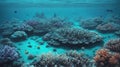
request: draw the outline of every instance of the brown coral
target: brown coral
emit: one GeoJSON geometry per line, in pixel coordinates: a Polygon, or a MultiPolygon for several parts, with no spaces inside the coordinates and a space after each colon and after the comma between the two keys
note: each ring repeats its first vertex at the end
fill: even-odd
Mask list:
{"type": "Polygon", "coordinates": [[[109,52],[109,50],[105,49],[100,49],[102,50],[98,50],[95,57],[94,58],[94,59],[96,63],[97,67],[112,67],[115,66],[113,67],[118,66],[120,65],[120,54],[116,53],[109,52]]]}

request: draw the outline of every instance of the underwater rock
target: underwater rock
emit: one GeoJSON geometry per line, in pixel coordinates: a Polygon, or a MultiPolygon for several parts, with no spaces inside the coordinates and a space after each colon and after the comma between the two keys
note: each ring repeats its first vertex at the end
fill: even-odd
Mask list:
{"type": "Polygon", "coordinates": [[[30,53],[26,50],[25,49],[25,54],[29,54],[30,53]]]}
{"type": "Polygon", "coordinates": [[[59,67],[63,66],[61,67],[72,67],[70,66],[75,67],[91,67],[90,62],[90,61],[87,56],[83,55],[80,55],[82,54],[75,51],[69,51],[64,54],[56,54],[58,55],[50,53],[43,54],[39,57],[38,58],[38,59],[32,62],[31,65],[34,65],[36,67],[55,67],[55,66],[59,67]]]}
{"type": "Polygon", "coordinates": [[[113,53],[106,49],[101,49],[97,51],[95,57],[94,58],[96,65],[96,67],[119,67],[120,65],[120,54],[118,53],[113,53]]]}
{"type": "Polygon", "coordinates": [[[40,46],[38,44],[37,49],[40,49],[40,46]]]}
{"type": "Polygon", "coordinates": [[[28,47],[31,48],[32,48],[32,45],[29,44],[28,47]]]}
{"type": "Polygon", "coordinates": [[[54,52],[58,51],[56,50],[58,49],[53,49],[54,52]]]}
{"type": "Polygon", "coordinates": [[[27,34],[23,31],[18,31],[14,32],[11,36],[11,39],[14,41],[18,41],[25,40],[27,38],[27,34]]]}
{"type": "Polygon", "coordinates": [[[15,49],[16,48],[12,47],[6,45],[2,46],[4,45],[0,46],[0,64],[3,63],[5,63],[17,60],[19,58],[19,54],[18,53],[15,49]]]}
{"type": "Polygon", "coordinates": [[[105,46],[106,48],[111,50],[112,51],[119,52],[120,54],[120,38],[116,38],[118,39],[113,39],[108,41],[105,46]]]}
{"type": "Polygon", "coordinates": [[[46,48],[49,48],[51,46],[47,45],[46,44],[46,48]]]}
{"type": "Polygon", "coordinates": [[[90,32],[90,31],[78,28],[63,28],[59,29],[53,32],[47,33],[44,37],[43,35],[43,40],[47,41],[48,43],[49,44],[55,46],[66,46],[71,47],[69,46],[74,47],[79,47],[77,46],[84,47],[90,47],[94,44],[100,42],[102,42],[102,37],[96,33],[94,32],[90,32]]]}
{"type": "Polygon", "coordinates": [[[32,60],[36,57],[34,55],[30,54],[29,56],[28,54],[28,59],[31,60],[32,60]]]}
{"type": "Polygon", "coordinates": [[[120,29],[120,25],[119,25],[115,23],[104,23],[106,24],[101,24],[96,27],[97,30],[101,32],[105,32],[105,33],[118,31],[120,29]]]}

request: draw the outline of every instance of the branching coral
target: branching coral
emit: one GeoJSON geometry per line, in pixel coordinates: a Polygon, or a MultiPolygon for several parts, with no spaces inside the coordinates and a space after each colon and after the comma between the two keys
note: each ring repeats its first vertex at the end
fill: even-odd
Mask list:
{"type": "Polygon", "coordinates": [[[111,50],[116,52],[120,52],[120,38],[116,38],[118,39],[114,39],[110,40],[107,42],[105,47],[111,50]]]}
{"type": "Polygon", "coordinates": [[[45,40],[50,44],[56,46],[61,46],[59,45],[66,46],[72,46],[73,47],[82,46],[86,47],[84,46],[90,46],[95,43],[100,42],[102,41],[102,37],[96,33],[94,32],[90,32],[90,31],[78,28],[62,28],[60,29],[59,29],[54,32],[49,33],[44,36],[43,39],[45,40]]]}
{"type": "Polygon", "coordinates": [[[115,67],[120,66],[120,54],[116,53],[108,52],[110,51],[106,49],[102,49],[97,51],[95,56],[94,59],[96,63],[96,66],[99,67],[115,67]]]}
{"type": "Polygon", "coordinates": [[[55,55],[51,53],[44,54],[39,57],[39,60],[33,62],[32,64],[36,67],[62,67],[60,66],[65,67],[86,67],[84,66],[89,67],[91,67],[91,64],[89,59],[87,59],[89,58],[82,55],[82,54],[75,51],[70,51],[64,54],[56,55],[55,55]]]}

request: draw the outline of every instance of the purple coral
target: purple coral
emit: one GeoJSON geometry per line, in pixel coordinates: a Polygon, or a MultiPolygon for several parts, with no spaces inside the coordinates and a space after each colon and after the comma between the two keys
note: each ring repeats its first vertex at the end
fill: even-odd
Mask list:
{"type": "Polygon", "coordinates": [[[102,41],[102,37],[96,33],[95,32],[91,32],[87,30],[85,30],[78,28],[62,28],[55,31],[56,32],[51,32],[47,34],[42,38],[50,44],[56,46],[60,46],[61,45],[66,46],[70,46],[74,47],[79,46],[83,46],[84,44],[84,47],[87,46],[93,45],[94,43],[101,42],[102,41]]]}
{"type": "Polygon", "coordinates": [[[114,39],[110,40],[107,42],[105,47],[111,50],[116,52],[120,52],[120,38],[116,38],[118,39],[114,39]]]}
{"type": "Polygon", "coordinates": [[[18,59],[19,58],[19,54],[18,53],[15,49],[15,48],[5,45],[6,46],[0,46],[0,63],[4,63],[14,61],[18,59]]]}

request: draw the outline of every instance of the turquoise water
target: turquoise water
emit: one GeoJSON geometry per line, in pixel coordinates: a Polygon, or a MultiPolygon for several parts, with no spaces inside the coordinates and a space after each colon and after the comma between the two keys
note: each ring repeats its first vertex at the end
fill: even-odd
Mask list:
{"type": "MultiPolygon", "coordinates": [[[[36,66],[32,65],[33,61],[34,61],[39,57],[44,54],[52,53],[53,54],[58,55],[65,54],[65,53],[70,51],[71,50],[75,50],[79,53],[84,54],[89,57],[89,59],[93,64],[95,66],[86,66],[87,67],[99,67],[99,66],[95,65],[95,60],[93,59],[96,54],[97,50],[104,49],[108,41],[114,39],[119,38],[119,36],[115,34],[116,31],[120,31],[120,27],[120,26],[118,27],[119,29],[116,30],[109,33],[107,32],[109,31],[102,32],[95,28],[94,26],[94,29],[87,29],[83,27],[80,24],[81,20],[85,20],[88,19],[92,20],[93,18],[100,17],[104,18],[105,23],[101,23],[99,24],[112,23],[116,23],[108,20],[112,20],[110,19],[106,19],[114,16],[118,16],[120,15],[120,7],[118,4],[120,3],[115,3],[118,1],[114,1],[113,4],[111,0],[107,5],[106,1],[99,4],[100,3],[86,1],[85,3],[72,2],[72,4],[70,1],[66,1],[66,2],[70,2],[70,4],[62,3],[51,3],[47,4],[45,0],[45,3],[36,3],[36,1],[34,1],[30,3],[26,3],[27,1],[23,3],[9,3],[9,0],[8,2],[3,4],[1,1],[0,8],[0,20],[1,24],[0,29],[1,30],[0,33],[1,34],[0,39],[9,38],[15,44],[11,46],[16,48],[16,52],[17,50],[21,58],[17,59],[17,60],[21,61],[18,63],[22,62],[21,66],[19,65],[21,67],[26,67],[23,65],[28,64],[29,66],[27,67],[53,67],[51,66],[47,66],[47,64],[44,66],[36,66]],[[44,40],[44,36],[48,33],[48,34],[51,32],[56,32],[56,30],[59,30],[57,26],[54,30],[50,31],[43,35],[37,35],[35,32],[35,34],[32,32],[28,32],[32,35],[28,35],[26,38],[26,39],[21,40],[20,39],[23,39],[18,37],[18,39],[12,40],[11,36],[15,31],[11,32],[13,33],[7,36],[4,36],[4,30],[7,31],[12,31],[7,29],[12,29],[11,27],[9,28],[10,25],[16,24],[21,25],[18,23],[24,23],[29,20],[33,20],[34,19],[37,20],[38,18],[36,19],[36,14],[39,13],[44,13],[45,15],[45,17],[49,18],[49,20],[45,18],[45,21],[46,19],[48,23],[52,18],[55,14],[58,17],[67,19],[67,21],[69,21],[73,23],[73,26],[67,26],[67,23],[66,25],[68,29],[71,28],[75,28],[87,30],[89,32],[94,32],[102,37],[103,44],[102,42],[102,44],[98,42],[99,43],[95,43],[96,46],[94,46],[92,47],[90,43],[89,47],[84,46],[76,48],[74,48],[74,46],[78,47],[77,46],[73,44],[72,47],[72,48],[69,46],[56,46],[58,47],[49,44],[48,41],[44,40]],[[36,57],[33,59],[28,59],[29,54],[30,55],[34,55],[36,57]],[[14,21],[17,23],[9,23],[5,22],[5,21],[12,22],[10,21],[14,21]],[[5,29],[1,29],[4,28],[4,25],[2,24],[5,24],[5,29]],[[17,41],[14,40],[20,40],[20,41],[15,42],[17,41]],[[105,22],[108,21],[110,21],[109,22],[105,22]],[[98,44],[100,44],[100,45],[96,45],[98,44]],[[30,63],[31,65],[31,66],[29,65],[30,63]],[[8,27],[7,25],[8,24],[8,27]]],[[[9,67],[8,65],[12,65],[10,67],[12,67],[13,67],[11,62],[11,64],[3,63],[2,62],[3,66],[4,67],[9,67]],[[7,64],[5,65],[7,66],[4,66],[4,64],[7,64]]],[[[117,25],[120,25],[120,20],[119,18],[118,24],[117,25]]],[[[0,45],[4,45],[1,41],[0,45]]],[[[80,67],[78,66],[70,66],[73,67],[80,67]]],[[[120,64],[120,60],[119,59],[118,63],[120,64]]],[[[71,67],[69,66],[62,66],[65,67],[71,67]]],[[[107,67],[108,66],[104,66],[102,67],[107,67]]],[[[56,1],[54,2],[58,2],[60,1],[56,1]]],[[[50,30],[52,27],[51,25],[50,30]]],[[[78,37],[81,36],[80,34],[78,37]]],[[[93,38],[95,36],[94,34],[93,38]]],[[[112,66],[114,67],[116,65],[112,66]]],[[[84,66],[82,66],[82,67],[86,67],[84,66]]],[[[110,26],[106,27],[107,28],[110,26]]],[[[89,39],[88,42],[90,41],[89,39]]],[[[79,45],[81,44],[76,44],[79,45]]],[[[58,66],[53,66],[56,67],[58,66]]],[[[61,0],[60,2],[62,2],[61,0]]],[[[39,19],[41,19],[40,17],[39,19]]],[[[115,18],[114,20],[116,20],[115,18]]],[[[47,28],[46,26],[45,28],[47,28]]],[[[62,29],[61,27],[60,29],[62,29]]],[[[68,42],[67,44],[69,44],[68,42]]],[[[1,56],[0,58],[1,60],[1,56]]],[[[14,62],[16,62],[15,60],[14,62]]],[[[15,67],[17,66],[13,66],[15,67]]],[[[72,38],[72,35],[71,36],[72,38]]],[[[59,37],[58,38],[59,40],[59,37]]],[[[54,38],[53,39],[54,41],[54,38]]],[[[103,66],[100,66],[101,67],[103,66]]]]}

